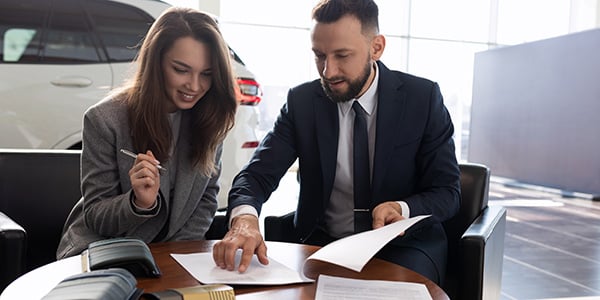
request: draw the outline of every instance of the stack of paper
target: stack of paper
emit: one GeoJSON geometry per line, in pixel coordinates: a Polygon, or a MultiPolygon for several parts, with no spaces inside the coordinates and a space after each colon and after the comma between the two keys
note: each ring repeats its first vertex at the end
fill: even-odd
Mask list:
{"type": "Polygon", "coordinates": [[[398,299],[409,300],[432,300],[432,299],[425,285],[417,283],[391,281],[373,280],[363,280],[335,277],[324,275],[320,275],[318,280],[315,300],[336,300],[340,299],[351,300],[394,300],[398,299]]]}

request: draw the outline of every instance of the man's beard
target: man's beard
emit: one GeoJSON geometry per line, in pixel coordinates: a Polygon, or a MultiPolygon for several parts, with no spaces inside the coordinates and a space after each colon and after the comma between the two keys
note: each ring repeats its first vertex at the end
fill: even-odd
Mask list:
{"type": "Polygon", "coordinates": [[[357,97],[368,80],[371,71],[372,65],[371,63],[367,63],[364,68],[362,74],[355,80],[351,81],[346,79],[342,77],[334,77],[326,81],[321,75],[321,84],[324,91],[329,98],[336,103],[345,102],[349,101],[357,97]],[[348,90],[344,93],[333,92],[327,83],[327,81],[336,81],[339,80],[343,80],[349,83],[348,90]]]}

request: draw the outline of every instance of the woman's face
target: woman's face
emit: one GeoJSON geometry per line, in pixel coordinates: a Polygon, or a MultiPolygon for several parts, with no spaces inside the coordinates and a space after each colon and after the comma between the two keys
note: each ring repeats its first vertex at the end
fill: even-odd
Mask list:
{"type": "Polygon", "coordinates": [[[210,88],[212,83],[212,79],[209,48],[204,44],[191,37],[184,37],[176,40],[173,45],[164,55],[162,62],[162,69],[164,73],[165,86],[167,95],[169,100],[168,107],[168,112],[173,112],[192,108],[205,94],[210,88]]]}

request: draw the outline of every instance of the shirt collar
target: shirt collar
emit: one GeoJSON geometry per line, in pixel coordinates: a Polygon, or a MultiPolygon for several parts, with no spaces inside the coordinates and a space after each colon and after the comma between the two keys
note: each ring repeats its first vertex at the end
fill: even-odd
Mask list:
{"type": "Polygon", "coordinates": [[[354,101],[358,101],[362,107],[369,116],[373,113],[377,99],[377,90],[379,75],[378,67],[376,63],[374,63],[374,69],[375,75],[373,80],[371,84],[365,93],[361,96],[350,101],[338,103],[343,115],[346,115],[350,110],[354,101]]]}

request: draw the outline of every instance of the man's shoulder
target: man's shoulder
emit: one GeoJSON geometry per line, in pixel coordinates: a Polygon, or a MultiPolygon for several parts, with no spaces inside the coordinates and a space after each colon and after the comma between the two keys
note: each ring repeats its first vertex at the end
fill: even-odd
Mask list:
{"type": "Polygon", "coordinates": [[[316,80],[305,82],[289,89],[287,100],[287,105],[290,106],[309,107],[313,104],[327,99],[322,87],[319,79],[316,80]]]}

